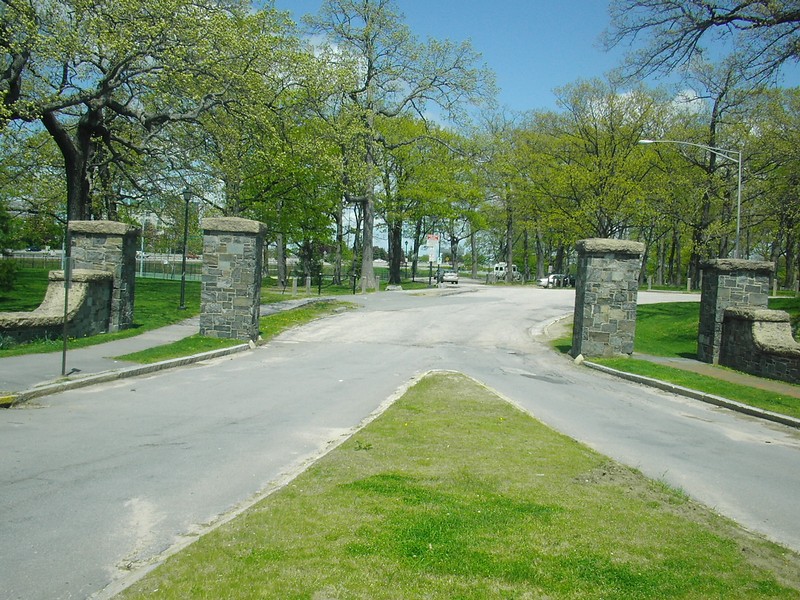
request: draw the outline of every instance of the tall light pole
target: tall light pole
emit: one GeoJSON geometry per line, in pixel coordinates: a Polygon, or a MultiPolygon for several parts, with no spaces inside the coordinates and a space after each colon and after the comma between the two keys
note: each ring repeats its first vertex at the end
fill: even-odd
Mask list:
{"type": "Polygon", "coordinates": [[[695,143],[677,140],[659,140],[641,139],[638,143],[642,144],[667,143],[697,147],[711,152],[718,156],[737,163],[738,167],[737,217],[734,254],[734,258],[740,258],[740,240],[741,218],[742,178],[742,151],[726,149],[695,143]]]}
{"type": "Polygon", "coordinates": [[[191,194],[187,187],[183,192],[183,197],[185,202],[184,223],[183,249],[182,258],[181,284],[180,297],[180,303],[179,310],[186,310],[185,301],[186,266],[187,258],[188,232],[189,202],[190,204],[191,194]]]}

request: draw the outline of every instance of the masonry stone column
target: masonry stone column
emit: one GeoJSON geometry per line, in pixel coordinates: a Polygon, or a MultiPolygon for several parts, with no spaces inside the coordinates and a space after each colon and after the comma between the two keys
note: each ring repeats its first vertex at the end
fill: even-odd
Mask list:
{"type": "Polygon", "coordinates": [[[575,357],[609,356],[633,353],[639,275],[645,246],[639,242],[609,239],[587,239],[577,242],[578,262],[573,337],[571,354],[575,357]]]}
{"type": "Polygon", "coordinates": [[[716,365],[719,361],[722,330],[725,309],[740,307],[767,308],[769,295],[769,281],[774,268],[771,262],[736,259],[714,259],[702,263],[701,307],[698,334],[698,360],[716,365]]]}
{"type": "Polygon", "coordinates": [[[204,239],[201,296],[200,334],[205,336],[256,341],[259,328],[262,255],[265,227],[261,222],[233,217],[229,218],[207,218],[202,220],[204,239]]]}
{"type": "Polygon", "coordinates": [[[124,223],[101,220],[97,221],[70,221],[69,226],[70,251],[75,269],[85,269],[109,272],[113,274],[113,284],[111,304],[111,314],[108,331],[115,332],[132,326],[134,321],[135,278],[136,272],[136,252],[139,229],[124,223]]]}

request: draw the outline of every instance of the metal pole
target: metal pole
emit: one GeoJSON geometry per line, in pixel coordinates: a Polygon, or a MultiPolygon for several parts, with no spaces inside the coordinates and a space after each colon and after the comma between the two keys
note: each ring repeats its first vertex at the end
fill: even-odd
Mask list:
{"type": "Polygon", "coordinates": [[[69,300],[69,291],[71,275],[71,242],[69,232],[69,220],[67,217],[67,222],[65,226],[65,240],[64,263],[64,308],[63,319],[62,342],[62,350],[61,373],[62,377],[66,375],[68,340],[68,322],[69,300]]]}
{"type": "Polygon", "coordinates": [[[189,203],[190,199],[190,193],[187,188],[183,193],[185,203],[184,226],[183,248],[181,280],[180,301],[179,310],[186,310],[185,301],[186,266],[187,256],[188,230],[189,203]]]}
{"type": "Polygon", "coordinates": [[[741,215],[742,184],[742,165],[743,159],[741,146],[738,152],[738,178],[737,213],[736,234],[735,241],[734,258],[741,258],[740,249],[740,237],[741,215]]]}
{"type": "Polygon", "coordinates": [[[143,277],[144,269],[144,260],[145,240],[144,240],[146,225],[146,218],[144,213],[142,213],[142,224],[140,244],[140,251],[139,274],[140,278],[143,277]]]}

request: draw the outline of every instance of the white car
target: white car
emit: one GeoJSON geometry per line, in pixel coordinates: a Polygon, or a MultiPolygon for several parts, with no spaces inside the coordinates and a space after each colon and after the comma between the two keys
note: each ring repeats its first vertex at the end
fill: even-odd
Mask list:
{"type": "Polygon", "coordinates": [[[445,283],[449,283],[458,284],[459,276],[457,272],[453,271],[449,271],[444,273],[442,280],[445,283]]]}
{"type": "Polygon", "coordinates": [[[542,287],[548,288],[555,287],[575,287],[574,279],[571,275],[561,274],[551,274],[538,280],[537,283],[542,287]]]}

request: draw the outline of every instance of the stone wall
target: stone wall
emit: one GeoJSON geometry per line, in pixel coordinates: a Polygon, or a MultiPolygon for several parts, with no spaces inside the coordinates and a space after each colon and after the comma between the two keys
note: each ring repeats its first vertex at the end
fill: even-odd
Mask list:
{"type": "Polygon", "coordinates": [[[796,384],[800,383],[800,345],[793,339],[789,314],[783,311],[778,311],[745,307],[725,309],[724,315],[719,358],[719,364],[758,376],[781,380],[796,384]]]}
{"type": "Polygon", "coordinates": [[[588,239],[577,242],[578,268],[576,283],[576,294],[572,350],[572,356],[609,356],[632,353],[634,343],[639,275],[644,251],[644,244],[637,242],[607,239],[588,239]]]}
{"type": "Polygon", "coordinates": [[[134,310],[136,263],[136,250],[139,230],[126,224],[112,221],[71,221],[69,225],[71,252],[74,269],[86,269],[111,272],[114,278],[112,298],[110,331],[113,332],[131,327],[134,321],[134,310]]]}
{"type": "MultiPolygon", "coordinates": [[[[71,283],[68,294],[67,317],[69,337],[82,337],[108,332],[111,313],[113,277],[109,272],[77,269],[71,272],[71,283]]],[[[0,312],[0,335],[12,338],[18,342],[25,342],[41,339],[57,339],[62,337],[65,307],[64,271],[51,271],[49,275],[49,283],[44,300],[38,308],[29,312],[0,312]]]]}
{"type": "Polygon", "coordinates": [[[698,360],[716,365],[719,361],[719,354],[724,314],[727,308],[748,306],[756,308],[766,308],[768,303],[770,276],[773,270],[773,264],[769,262],[753,261],[737,259],[718,259],[705,262],[702,266],[701,306],[698,334],[698,360]]]}
{"type": "Polygon", "coordinates": [[[258,222],[239,218],[209,218],[202,221],[204,233],[204,245],[201,295],[200,335],[212,337],[248,340],[257,340],[259,331],[260,299],[263,241],[265,230],[264,225],[258,222]]]}

